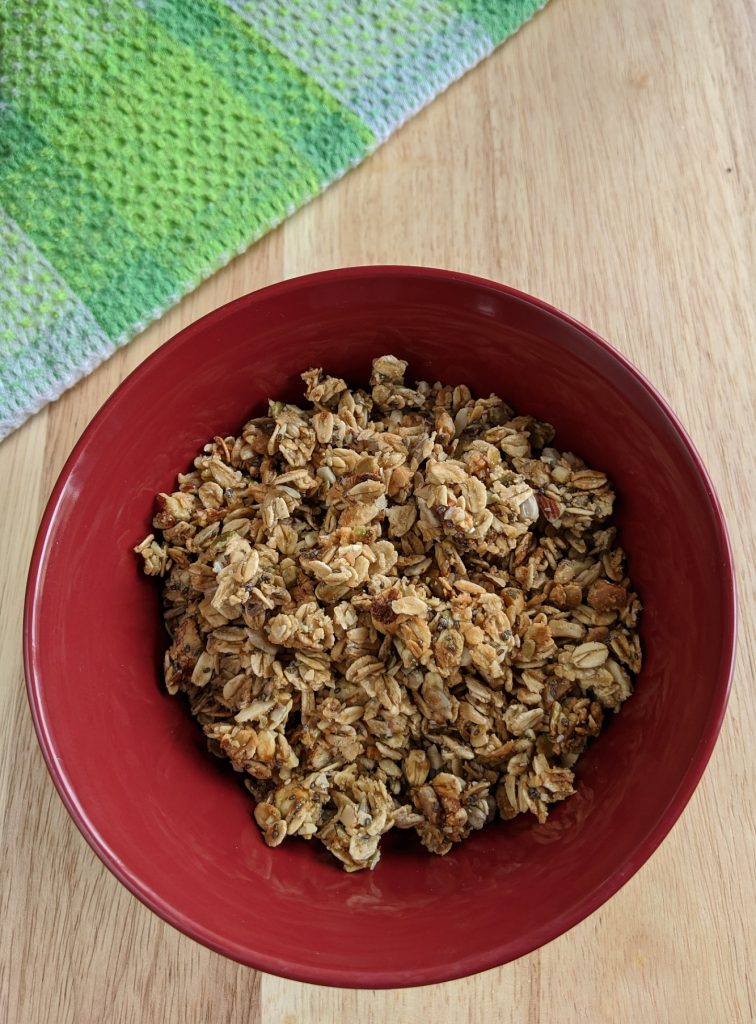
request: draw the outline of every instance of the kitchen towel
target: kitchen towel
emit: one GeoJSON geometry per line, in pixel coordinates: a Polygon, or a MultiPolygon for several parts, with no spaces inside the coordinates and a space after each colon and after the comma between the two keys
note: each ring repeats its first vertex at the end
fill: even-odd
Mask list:
{"type": "Polygon", "coordinates": [[[546,0],[5,0],[0,5],[0,439],[91,370],[202,281],[371,152],[400,125],[530,18],[546,0]]]}

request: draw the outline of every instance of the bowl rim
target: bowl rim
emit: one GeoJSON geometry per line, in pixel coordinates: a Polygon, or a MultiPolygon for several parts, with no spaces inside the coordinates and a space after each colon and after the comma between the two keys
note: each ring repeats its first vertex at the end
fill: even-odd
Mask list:
{"type": "Polygon", "coordinates": [[[249,967],[292,980],[328,986],[381,989],[426,985],[459,979],[516,960],[567,932],[604,904],[642,867],[674,826],[701,779],[720,732],[731,689],[737,645],[737,593],[733,554],[722,508],[705,465],[677,415],[649,380],[621,353],[585,324],[545,301],[510,286],[481,277],[452,270],[406,265],[370,265],[337,268],[286,279],[236,298],[202,316],[171,337],[130,372],[99,408],[72,449],[47,501],[35,541],[25,591],[23,630],[23,660],[27,695],[37,738],[48,770],[59,795],[79,831],[100,860],[137,899],[173,927],[212,950],[249,967]],[[139,385],[144,372],[166,360],[195,332],[220,324],[227,315],[266,298],[321,283],[390,279],[433,279],[484,288],[531,305],[575,329],[617,361],[649,395],[663,413],[685,447],[706,492],[715,520],[725,595],[724,655],[715,682],[715,713],[710,716],[682,780],[650,831],[626,854],[614,875],[562,914],[543,923],[526,938],[514,943],[515,953],[502,955],[501,943],[455,964],[438,964],[408,972],[399,968],[375,971],[305,965],[260,951],[252,951],[195,922],[191,917],[161,897],[126,864],[99,831],[78,798],[46,723],[43,702],[44,686],[37,672],[35,649],[41,588],[41,571],[63,492],[78,462],[93,441],[100,423],[126,394],[139,385]]]}

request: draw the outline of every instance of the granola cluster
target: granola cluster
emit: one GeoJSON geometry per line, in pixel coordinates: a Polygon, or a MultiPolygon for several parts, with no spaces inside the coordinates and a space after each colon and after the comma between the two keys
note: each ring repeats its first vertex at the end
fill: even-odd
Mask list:
{"type": "Polygon", "coordinates": [[[238,437],[217,437],[203,449],[173,494],[158,494],[153,533],[137,547],[147,574],[163,577],[165,620],[172,640],[164,662],[168,692],[184,692],[213,752],[229,759],[257,800],[254,816],[270,847],[290,836],[319,839],[349,872],[376,866],[381,836],[391,828],[414,829],[427,850],[440,855],[490,821],[530,811],[543,823],[550,805],[573,794],[574,764],[590,738],[599,734],[606,710],[619,710],[642,663],[637,627],[641,603],[630,587],[610,517],[615,496],[605,475],[553,447],[553,427],[513,411],[497,396],[474,399],[467,387],[405,382],[406,362],[389,355],[374,360],[370,391],[356,390],[315,368],[303,374],[308,408],[271,401],[268,415],[248,422],[238,437]]]}

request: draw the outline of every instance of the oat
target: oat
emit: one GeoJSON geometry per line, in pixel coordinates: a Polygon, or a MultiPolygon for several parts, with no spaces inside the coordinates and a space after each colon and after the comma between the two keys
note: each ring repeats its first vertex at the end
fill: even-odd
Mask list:
{"type": "Polygon", "coordinates": [[[314,368],[303,375],[309,408],[271,401],[268,415],[247,422],[239,437],[216,437],[200,454],[173,494],[159,494],[152,533],[136,548],[147,574],[162,577],[165,619],[172,640],[164,662],[168,692],[184,692],[212,750],[244,774],[257,803],[253,814],[267,844],[276,846],[289,836],[319,839],[349,872],[376,866],[382,836],[393,827],[414,830],[427,850],[441,855],[491,820],[529,812],[544,822],[550,805],[574,793],[574,764],[589,740],[600,732],[605,711],[618,711],[641,667],[638,597],[632,592],[613,527],[606,525],[615,499],[607,476],[553,447],[553,427],[513,411],[496,396],[475,400],[466,387],[405,383],[406,363],[390,355],[374,360],[370,392],[349,390],[345,382],[314,368]]]}

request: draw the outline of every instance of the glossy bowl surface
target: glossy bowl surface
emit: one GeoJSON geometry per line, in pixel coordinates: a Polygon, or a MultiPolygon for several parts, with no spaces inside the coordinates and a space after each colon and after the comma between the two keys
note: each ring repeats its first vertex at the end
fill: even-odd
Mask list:
{"type": "Polygon", "coordinates": [[[250,966],[309,982],[358,987],[392,987],[440,982],[499,965],[529,952],[579,922],[612,895],[649,857],[684,808],[710,756],[725,710],[734,652],[735,600],[731,557],[721,512],[700,458],[664,401],[633,367],[593,332],[548,305],[498,284],[454,273],[420,268],[351,268],[291,280],[238,299],[187,328],[140,365],[104,405],[78,443],[61,474],[42,521],[28,581],[24,640],[29,699],[42,750],[59,793],[84,836],[108,867],[139,899],[176,927],[208,946],[250,966]],[[558,443],[610,473],[620,496],[618,520],[634,583],[642,596],[645,664],[636,693],[580,762],[577,795],[556,807],[543,827],[528,818],[487,828],[445,858],[430,857],[408,838],[391,841],[374,873],[343,874],[316,845],[290,841],[274,851],[265,847],[251,818],[251,800],[233,775],[209,754],[182,701],[166,696],[161,685],[161,656],[165,645],[156,586],[141,575],[132,547],[149,531],[154,494],[168,488],[209,437],[234,432],[271,397],[295,399],[301,395],[300,371],[315,365],[364,384],[373,356],[387,352],[409,359],[412,376],[468,384],[477,394],[496,392],[517,408],[555,423],[558,443]]]}

